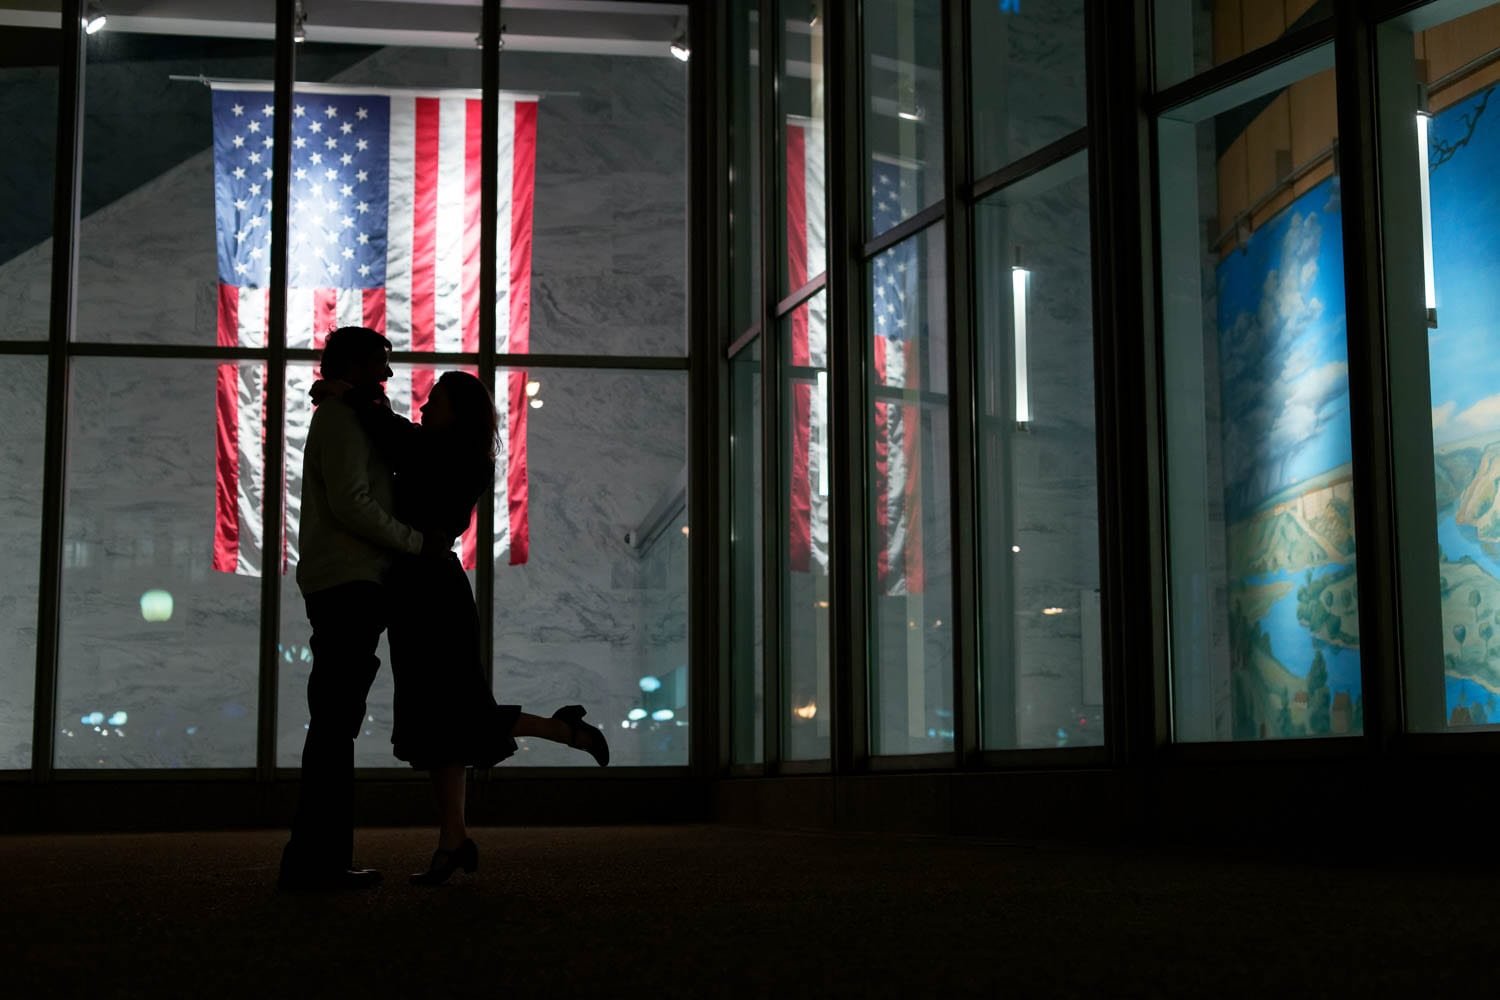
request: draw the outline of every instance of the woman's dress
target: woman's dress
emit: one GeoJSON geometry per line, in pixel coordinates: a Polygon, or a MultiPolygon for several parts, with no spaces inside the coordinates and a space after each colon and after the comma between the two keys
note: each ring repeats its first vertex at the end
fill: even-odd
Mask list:
{"type": "MultiPolygon", "coordinates": [[[[479,645],[479,621],[471,586],[456,554],[438,558],[398,555],[386,582],[390,604],[388,638],[395,685],[393,755],[419,769],[458,765],[489,767],[513,755],[518,747],[511,734],[520,713],[520,705],[497,705],[485,676],[479,645]]],[[[364,425],[395,474],[396,518],[422,532],[451,542],[466,529],[478,498],[493,483],[494,465],[460,452],[448,435],[411,423],[383,406],[371,404],[358,407],[364,425]]]]}

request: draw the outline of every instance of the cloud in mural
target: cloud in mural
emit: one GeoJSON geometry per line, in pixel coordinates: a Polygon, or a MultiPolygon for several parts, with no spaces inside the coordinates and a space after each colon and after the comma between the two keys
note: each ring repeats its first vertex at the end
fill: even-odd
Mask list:
{"type": "Polygon", "coordinates": [[[1482,399],[1455,415],[1456,402],[1450,401],[1435,409],[1433,422],[1434,432],[1443,431],[1439,436],[1445,443],[1459,440],[1485,432],[1500,430],[1500,393],[1482,399]],[[1440,423],[1439,413],[1445,415],[1440,423]]]}
{"type": "Polygon", "coordinates": [[[1344,352],[1342,323],[1327,319],[1321,285],[1342,277],[1322,272],[1323,223],[1316,211],[1298,208],[1289,219],[1264,227],[1265,244],[1248,246],[1244,259],[1226,261],[1221,276],[1224,307],[1239,307],[1221,341],[1225,414],[1226,476],[1238,506],[1248,506],[1323,469],[1313,469],[1325,448],[1309,451],[1347,411],[1348,373],[1344,352]],[[1264,275],[1257,289],[1251,284],[1259,272],[1264,275]]]}

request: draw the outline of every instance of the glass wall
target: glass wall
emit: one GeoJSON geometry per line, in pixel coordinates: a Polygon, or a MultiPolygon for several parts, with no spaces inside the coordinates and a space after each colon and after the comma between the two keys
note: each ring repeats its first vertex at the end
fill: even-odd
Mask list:
{"type": "Polygon", "coordinates": [[[877,235],[943,199],[943,185],[942,18],[939,0],[867,0],[861,5],[865,64],[864,127],[866,150],[867,222],[869,235],[877,235]]]}
{"type": "Polygon", "coordinates": [[[1089,202],[1086,155],[1079,153],[990,197],[979,205],[976,230],[980,356],[979,421],[982,663],[981,686],[985,747],[1098,745],[1103,743],[1103,672],[1091,302],[1089,202]]]}
{"type": "Polygon", "coordinates": [[[729,118],[731,158],[729,177],[731,208],[730,229],[731,239],[730,258],[732,277],[730,339],[758,322],[761,295],[760,278],[760,104],[759,83],[760,61],[759,43],[760,21],[758,0],[734,0],[729,6],[728,54],[729,118]]]}
{"type": "Polygon", "coordinates": [[[824,40],[820,4],[811,0],[785,0],[780,4],[782,16],[780,99],[784,122],[781,140],[784,150],[783,252],[780,291],[781,297],[796,291],[826,270],[826,214],[827,204],[824,40]]]}
{"type": "Polygon", "coordinates": [[[781,591],[782,616],[783,753],[787,759],[813,759],[829,757],[829,729],[830,528],[829,420],[827,378],[827,295],[821,291],[782,320],[783,366],[783,428],[780,443],[784,505],[782,515],[787,530],[781,591]]]}
{"type": "Polygon", "coordinates": [[[1237,107],[1195,120],[1192,105],[1159,122],[1173,630],[1174,731],[1179,740],[1246,740],[1358,734],[1363,718],[1340,187],[1334,73],[1329,69],[1284,86],[1274,74],[1239,85],[1237,107]]]}
{"type": "MultiPolygon", "coordinates": [[[[51,28],[7,26],[0,33],[0,139],[11,153],[0,164],[0,340],[46,340],[49,322],[55,150],[61,32],[51,28]]],[[[57,11],[58,3],[32,4],[34,8],[57,11]]]]}
{"type": "Polygon", "coordinates": [[[763,758],[764,726],[764,676],[763,672],[764,626],[763,572],[764,568],[762,484],[763,480],[763,451],[761,441],[761,416],[760,355],[758,338],[736,355],[731,363],[731,422],[730,459],[731,493],[730,557],[732,578],[730,622],[731,638],[731,763],[738,764],[759,763],[763,758]]]}
{"type": "Polygon", "coordinates": [[[871,753],[886,755],[943,751],[952,747],[952,533],[948,426],[946,301],[942,225],[933,225],[872,259],[867,292],[871,360],[868,475],[870,490],[868,507],[871,593],[871,753]]]}
{"type": "Polygon", "coordinates": [[[31,765],[36,656],[37,598],[37,573],[41,528],[42,486],[37,471],[43,464],[46,364],[45,358],[0,357],[0,547],[0,559],[8,569],[0,579],[0,769],[25,768],[31,765]]]}
{"type": "MultiPolygon", "coordinates": [[[[687,764],[687,602],[686,379],[677,372],[515,369],[497,373],[496,399],[514,398],[514,386],[523,386],[524,406],[512,403],[509,436],[501,435],[515,473],[507,484],[497,483],[494,571],[494,687],[497,700],[546,716],[565,704],[582,703],[612,743],[612,765],[687,764]]],[[[518,765],[580,765],[579,752],[539,741],[523,741],[518,765]]]]}
{"type": "Polygon", "coordinates": [[[263,474],[258,448],[240,451],[231,467],[219,461],[220,428],[259,442],[264,422],[262,363],[216,365],[213,361],[83,357],[72,364],[63,559],[56,766],[69,768],[252,766],[255,762],[259,633],[259,579],[221,569],[219,543],[228,537],[232,518],[247,536],[259,531],[263,474]],[[225,395],[232,396],[233,421],[225,420],[225,395]]]}
{"type": "Polygon", "coordinates": [[[975,176],[982,177],[1084,127],[1086,123],[1084,0],[1055,0],[1046,4],[970,3],[971,35],[969,40],[972,98],[971,137],[975,176]]]}
{"type": "Polygon", "coordinates": [[[1500,302],[1494,287],[1495,262],[1500,261],[1500,213],[1494,197],[1493,166],[1500,154],[1500,135],[1489,107],[1500,73],[1494,54],[1500,43],[1500,4],[1477,3],[1427,6],[1381,27],[1377,36],[1382,103],[1385,224],[1388,230],[1413,234],[1387,250],[1388,326],[1393,348],[1427,371],[1427,378],[1407,378],[1392,386],[1393,406],[1404,406],[1405,418],[1426,431],[1401,479],[1426,495],[1407,497],[1403,530],[1409,548],[1404,566],[1426,598],[1410,617],[1429,612],[1434,619],[1423,649],[1411,651],[1405,689],[1410,728],[1431,731],[1461,731],[1500,724],[1500,643],[1494,643],[1500,595],[1500,524],[1495,509],[1495,462],[1500,453],[1500,396],[1495,393],[1500,372],[1492,362],[1492,319],[1500,302]]]}
{"type": "Polygon", "coordinates": [[[1267,46],[1287,34],[1331,20],[1334,5],[1332,0],[1154,0],[1156,73],[1158,87],[1166,87],[1196,74],[1267,46]]]}

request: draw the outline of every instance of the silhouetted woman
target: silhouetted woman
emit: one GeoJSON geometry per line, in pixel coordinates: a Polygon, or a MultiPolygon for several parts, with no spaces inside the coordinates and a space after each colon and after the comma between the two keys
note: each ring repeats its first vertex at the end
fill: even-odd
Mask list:
{"type": "MultiPolygon", "coordinates": [[[[446,541],[444,557],[397,555],[387,581],[390,609],[388,640],[395,683],[393,749],[396,757],[430,773],[440,814],[440,837],[428,871],[411,876],[414,883],[440,884],[458,869],[477,870],[477,847],[467,835],[465,820],[465,767],[489,767],[511,756],[517,750],[516,737],[538,737],[587,751],[602,765],[608,764],[609,747],[601,730],[582,721],[584,708],[568,705],[546,718],[522,712],[519,705],[497,705],[485,678],[479,645],[479,620],[468,578],[450,545],[467,527],[479,497],[493,486],[498,423],[493,398],[480,380],[466,373],[451,370],[440,377],[421,409],[422,423],[417,425],[391,412],[384,400],[350,400],[372,440],[395,473],[395,517],[428,536],[446,541]]],[[[347,393],[344,383],[316,383],[314,399],[347,393]]]]}

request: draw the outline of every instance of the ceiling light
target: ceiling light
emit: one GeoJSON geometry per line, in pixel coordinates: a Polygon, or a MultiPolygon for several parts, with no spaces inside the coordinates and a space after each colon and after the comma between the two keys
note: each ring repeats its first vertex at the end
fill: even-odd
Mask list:
{"type": "Polygon", "coordinates": [[[92,35],[97,33],[106,26],[107,16],[99,4],[90,2],[87,6],[85,14],[82,20],[82,25],[86,34],[92,35]]]}
{"type": "Polygon", "coordinates": [[[690,59],[691,52],[687,42],[685,33],[679,33],[677,37],[671,42],[669,49],[672,56],[678,60],[685,63],[690,59]]]}

